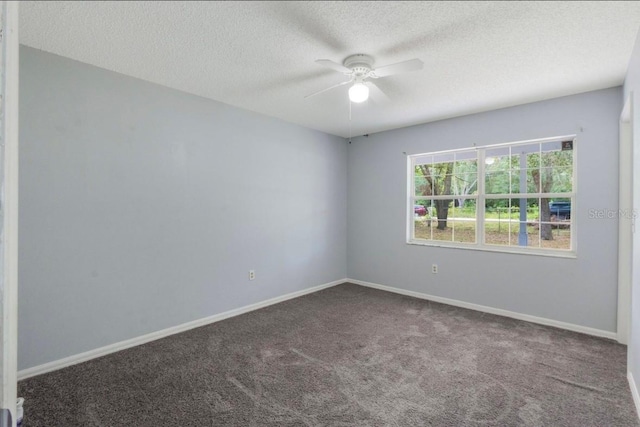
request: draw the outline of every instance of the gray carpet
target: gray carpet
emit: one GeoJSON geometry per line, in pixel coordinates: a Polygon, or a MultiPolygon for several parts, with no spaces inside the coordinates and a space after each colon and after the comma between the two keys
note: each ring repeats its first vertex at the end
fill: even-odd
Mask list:
{"type": "Polygon", "coordinates": [[[639,426],[625,375],[626,348],[611,341],[347,284],[343,285],[20,382],[19,395],[25,397],[25,426],[515,426],[639,426]]]}

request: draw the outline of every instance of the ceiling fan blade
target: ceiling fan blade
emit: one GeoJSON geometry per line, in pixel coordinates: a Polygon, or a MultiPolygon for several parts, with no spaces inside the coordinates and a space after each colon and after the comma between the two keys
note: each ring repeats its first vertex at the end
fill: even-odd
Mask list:
{"type": "Polygon", "coordinates": [[[378,68],[374,70],[371,76],[377,78],[384,77],[400,73],[418,70],[423,68],[424,64],[420,59],[413,59],[389,65],[378,68]]]}
{"type": "Polygon", "coordinates": [[[327,59],[320,59],[315,61],[317,63],[324,66],[332,69],[341,73],[350,74],[351,70],[343,65],[327,59]]]}
{"type": "Polygon", "coordinates": [[[391,100],[390,99],[387,95],[375,82],[369,80],[364,83],[370,88],[370,94],[373,99],[378,102],[388,102],[391,100]]]}
{"type": "Polygon", "coordinates": [[[352,82],[352,80],[348,80],[321,90],[310,94],[305,96],[304,99],[311,97],[330,90],[344,85],[348,84],[352,82]]]}

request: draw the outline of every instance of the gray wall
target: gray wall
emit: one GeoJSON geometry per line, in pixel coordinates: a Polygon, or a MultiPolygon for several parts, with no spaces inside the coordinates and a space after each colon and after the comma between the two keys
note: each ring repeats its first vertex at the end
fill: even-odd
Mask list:
{"type": "MultiPolygon", "coordinates": [[[[635,214],[640,213],[640,33],[639,33],[633,50],[624,85],[624,101],[626,101],[633,92],[632,118],[633,134],[633,154],[634,158],[633,167],[633,204],[635,214]]],[[[628,348],[629,354],[628,359],[629,363],[628,369],[633,375],[636,388],[640,389],[640,233],[636,232],[633,237],[632,293],[631,310],[631,328],[628,348]]]]}
{"type": "Polygon", "coordinates": [[[619,87],[390,131],[354,139],[348,150],[348,274],[350,278],[371,282],[608,331],[616,330],[617,266],[617,219],[589,219],[589,209],[618,209],[618,124],[622,91],[619,87]],[[573,215],[577,222],[577,259],[569,259],[410,245],[406,245],[407,179],[406,153],[411,154],[449,149],[564,135],[578,134],[578,193],[573,215]],[[430,269],[432,263],[439,263],[439,274],[431,275],[430,269]]]}
{"type": "Polygon", "coordinates": [[[620,87],[355,138],[350,146],[338,138],[22,46],[21,55],[19,369],[23,369],[316,285],[348,277],[605,330],[615,331],[617,283],[617,220],[589,219],[589,209],[617,209],[617,157],[618,119],[622,102],[620,87]],[[406,157],[401,152],[414,153],[553,136],[578,133],[580,188],[574,214],[578,222],[578,258],[566,259],[407,245],[405,241],[406,193],[406,157]],[[436,277],[430,273],[430,264],[439,263],[440,271],[436,277]],[[249,268],[257,271],[256,281],[246,280],[249,268]]]}
{"type": "Polygon", "coordinates": [[[20,209],[19,370],[197,319],[346,277],[346,142],[339,138],[22,46],[20,69],[20,209]],[[248,269],[256,269],[256,281],[248,281],[248,269]]]}

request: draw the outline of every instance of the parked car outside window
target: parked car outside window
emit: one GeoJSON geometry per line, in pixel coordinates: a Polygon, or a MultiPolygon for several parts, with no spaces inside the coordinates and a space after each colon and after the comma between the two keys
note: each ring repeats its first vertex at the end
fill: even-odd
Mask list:
{"type": "Polygon", "coordinates": [[[571,201],[552,201],[548,203],[551,215],[555,215],[559,219],[569,219],[571,215],[571,201]]]}
{"type": "Polygon", "coordinates": [[[424,206],[420,205],[415,205],[414,208],[414,214],[418,216],[426,216],[427,214],[427,210],[424,206]]]}

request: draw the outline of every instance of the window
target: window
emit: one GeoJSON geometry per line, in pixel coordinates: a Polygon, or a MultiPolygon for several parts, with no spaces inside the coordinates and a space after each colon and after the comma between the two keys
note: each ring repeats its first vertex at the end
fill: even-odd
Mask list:
{"type": "Polygon", "coordinates": [[[408,243],[515,252],[570,256],[575,254],[575,217],[571,215],[575,207],[575,136],[565,137],[415,155],[409,156],[409,206],[408,243]]]}

